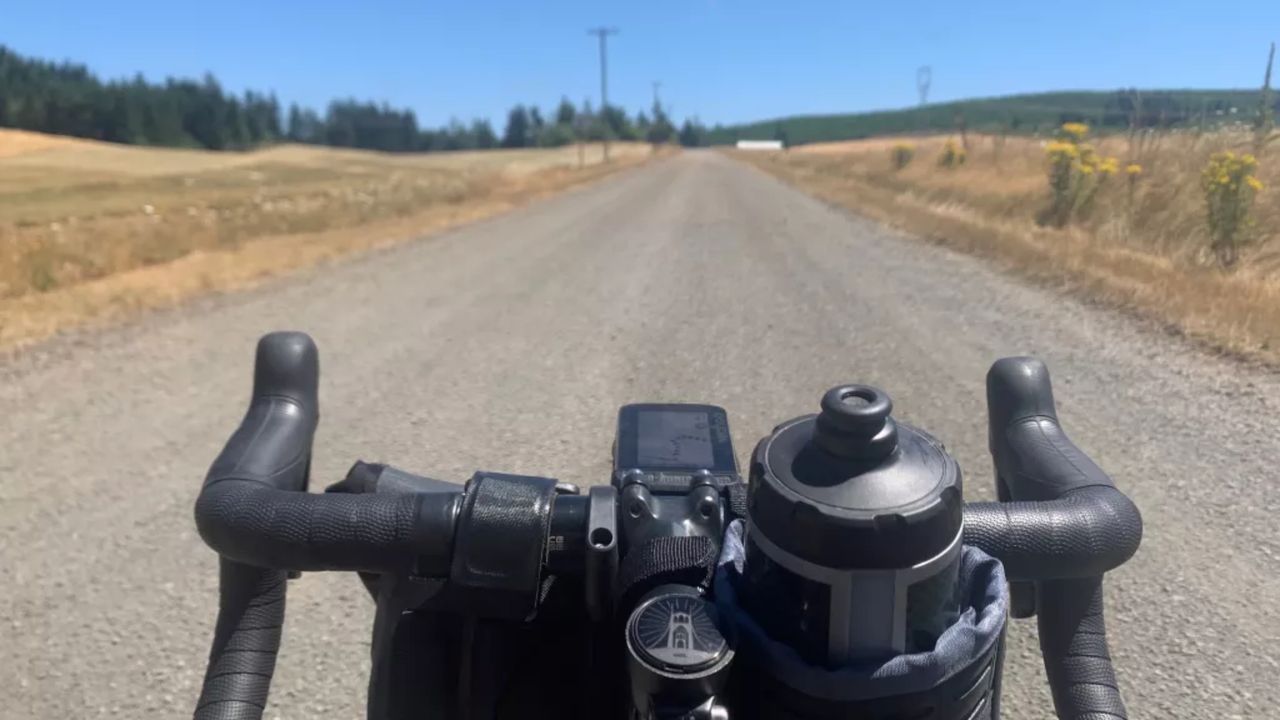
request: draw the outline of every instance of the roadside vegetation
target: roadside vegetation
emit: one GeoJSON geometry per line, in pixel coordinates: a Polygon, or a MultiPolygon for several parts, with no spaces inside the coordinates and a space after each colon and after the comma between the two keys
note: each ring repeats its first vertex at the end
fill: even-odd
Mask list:
{"type": "Polygon", "coordinates": [[[947,245],[988,257],[1034,279],[1074,288],[1088,297],[1134,310],[1173,329],[1234,353],[1280,363],[1280,145],[1273,130],[1157,131],[1143,129],[1097,137],[1085,123],[1067,123],[1052,136],[1036,139],[969,133],[967,154],[957,138],[946,136],[879,139],[796,148],[784,154],[738,153],[739,157],[825,199],[947,245]]]}
{"type": "Polygon", "coordinates": [[[454,153],[392,154],[288,144],[248,153],[134,147],[0,129],[0,347],[38,339],[67,326],[174,303],[196,294],[245,286],[261,277],[311,265],[339,255],[385,245],[494,213],[650,158],[654,151],[645,144],[613,143],[610,164],[602,163],[602,145],[586,144],[555,149],[520,149],[454,153]]]}
{"type": "Polygon", "coordinates": [[[421,127],[413,111],[352,99],[334,100],[323,113],[295,105],[284,108],[272,93],[226,91],[214,77],[102,80],[83,65],[29,59],[0,45],[0,347],[29,342],[82,322],[170,304],[199,293],[240,287],[260,277],[306,266],[343,254],[396,242],[487,215],[642,161],[677,143],[703,144],[702,128],[690,118],[678,129],[660,103],[630,116],[623,108],[575,105],[566,98],[545,114],[537,105],[515,104],[498,133],[488,119],[456,120],[439,129],[421,127]],[[611,142],[610,163],[603,163],[604,141],[611,142]]]}
{"type": "MultiPolygon", "coordinates": [[[[1183,113],[1181,127],[1151,122],[1152,100],[1132,91],[1119,93],[1111,100],[1128,114],[1098,113],[1105,127],[1126,119],[1124,130],[1101,133],[1082,118],[1065,118],[1049,130],[1030,137],[1014,135],[1007,123],[994,132],[978,133],[960,116],[949,133],[927,136],[894,137],[811,145],[773,154],[738,153],[740,157],[824,199],[946,245],[990,258],[1017,272],[1138,313],[1219,350],[1280,365],[1280,134],[1276,130],[1277,98],[1270,85],[1276,47],[1272,43],[1261,88],[1247,95],[1235,92],[1219,94],[1231,103],[1229,113],[1214,111],[1208,95],[1201,97],[1199,114],[1183,113]]],[[[1167,119],[1173,99],[1184,109],[1195,93],[1170,94],[1156,105],[1167,119]]]]}

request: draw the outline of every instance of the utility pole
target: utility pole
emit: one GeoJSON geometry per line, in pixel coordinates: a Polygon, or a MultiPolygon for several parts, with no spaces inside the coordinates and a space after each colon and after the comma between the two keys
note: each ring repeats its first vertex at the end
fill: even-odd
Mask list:
{"type": "Polygon", "coordinates": [[[932,81],[932,70],[931,66],[920,66],[917,70],[916,83],[919,96],[919,104],[920,110],[916,115],[916,123],[918,132],[924,130],[928,123],[928,121],[923,110],[927,104],[928,100],[928,96],[932,81]]]}
{"type": "Polygon", "coordinates": [[[927,104],[928,96],[932,80],[932,71],[931,66],[920,66],[917,71],[917,88],[919,95],[919,102],[922,107],[927,104]]]}
{"type": "Polygon", "coordinates": [[[609,161],[609,129],[607,119],[608,104],[607,95],[607,36],[619,34],[618,28],[601,27],[593,28],[588,30],[588,34],[597,36],[599,41],[601,81],[601,107],[600,111],[603,128],[603,153],[604,163],[609,161]]]}

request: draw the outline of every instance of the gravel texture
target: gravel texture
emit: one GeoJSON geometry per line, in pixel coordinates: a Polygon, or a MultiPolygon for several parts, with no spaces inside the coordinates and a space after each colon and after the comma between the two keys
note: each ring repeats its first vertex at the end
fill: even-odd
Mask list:
{"type": "MultiPolygon", "coordinates": [[[[892,394],[898,416],[943,438],[965,469],[969,499],[993,497],[985,434],[984,375],[992,360],[1010,354],[1037,354],[1049,363],[1065,428],[1139,503],[1147,533],[1138,556],[1108,579],[1112,647],[1133,718],[1270,717],[1280,705],[1280,534],[1276,529],[1280,508],[1280,378],[1211,356],[1134,321],[995,273],[980,262],[847,216],[718,154],[690,152],[488,221],[331,267],[292,275],[247,293],[209,299],[120,328],[65,336],[0,364],[0,718],[182,717],[193,708],[216,609],[216,560],[195,533],[191,512],[203,473],[245,409],[255,338],[274,328],[306,329],[320,345],[322,417],[313,472],[317,488],[341,476],[354,458],[388,461],[420,473],[461,480],[477,468],[544,474],[583,484],[606,480],[616,407],[628,401],[703,401],[727,407],[741,456],[777,421],[814,410],[823,389],[845,380],[876,384],[892,394]]],[[[354,577],[311,573],[291,585],[284,646],[266,718],[361,717],[372,606],[354,577]]],[[[1004,687],[1007,718],[1051,717],[1032,622],[1015,623],[1004,687]]]]}

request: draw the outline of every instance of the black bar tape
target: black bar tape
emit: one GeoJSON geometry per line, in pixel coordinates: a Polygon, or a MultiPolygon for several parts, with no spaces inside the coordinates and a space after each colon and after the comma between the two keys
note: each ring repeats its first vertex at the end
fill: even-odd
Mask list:
{"type": "Polygon", "coordinates": [[[262,569],[222,559],[220,563],[220,606],[217,625],[202,690],[194,715],[195,720],[259,720],[265,706],[281,637],[285,608],[286,572],[262,569]]]}
{"type": "Polygon", "coordinates": [[[1106,637],[1101,577],[1070,580],[1040,582],[1037,596],[1040,644],[1057,714],[1063,720],[1125,720],[1127,716],[1112,664],[1106,637]]]}
{"type": "Polygon", "coordinates": [[[1098,576],[1123,564],[1137,551],[1142,535],[1141,517],[1133,503],[1114,487],[1090,486],[1068,492],[1058,500],[999,503],[970,503],[964,507],[964,541],[1001,560],[1010,581],[1067,579],[1098,576]]]}

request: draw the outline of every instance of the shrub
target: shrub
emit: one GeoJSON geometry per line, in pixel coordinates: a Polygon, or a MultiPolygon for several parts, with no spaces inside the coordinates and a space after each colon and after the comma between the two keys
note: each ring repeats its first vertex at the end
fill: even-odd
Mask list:
{"type": "Polygon", "coordinates": [[[1263,189],[1263,185],[1255,174],[1259,161],[1252,155],[1227,151],[1213,154],[1201,175],[1201,186],[1204,192],[1207,208],[1207,218],[1211,240],[1211,249],[1223,267],[1233,266],[1238,258],[1240,247],[1246,242],[1248,231],[1252,225],[1250,212],[1255,195],[1263,189]]]}
{"type": "Polygon", "coordinates": [[[1132,215],[1136,200],[1137,190],[1139,181],[1143,172],[1143,167],[1137,163],[1129,163],[1125,168],[1127,184],[1126,207],[1132,221],[1132,215]]]}
{"type": "Polygon", "coordinates": [[[537,144],[541,147],[561,147],[574,142],[575,138],[572,128],[566,125],[556,124],[552,125],[546,125],[537,135],[537,144]]]}
{"type": "Polygon", "coordinates": [[[938,165],[946,169],[954,169],[963,165],[968,157],[965,150],[957,145],[954,140],[948,139],[945,144],[941,153],[938,158],[938,165]]]}
{"type": "Polygon", "coordinates": [[[1061,227],[1066,225],[1074,218],[1087,215],[1099,191],[1119,169],[1118,159],[1099,156],[1091,144],[1085,142],[1089,129],[1084,123],[1066,123],[1061,126],[1057,139],[1046,144],[1045,149],[1050,197],[1050,206],[1042,217],[1042,221],[1061,227]]]}
{"type": "Polygon", "coordinates": [[[899,143],[894,145],[891,151],[891,158],[893,166],[895,170],[902,170],[911,162],[915,154],[915,146],[908,143],[899,143]]]}

